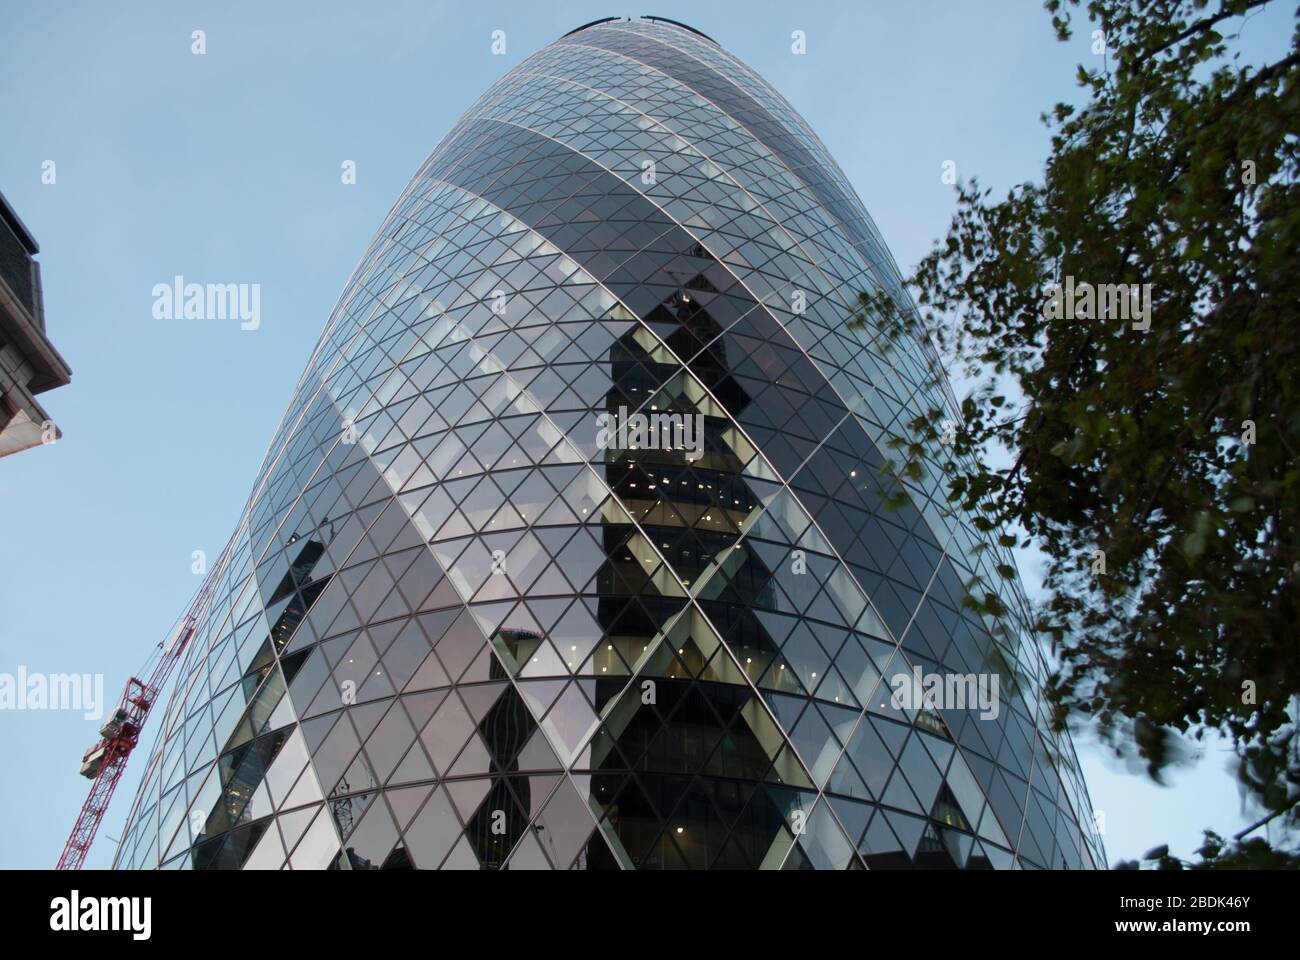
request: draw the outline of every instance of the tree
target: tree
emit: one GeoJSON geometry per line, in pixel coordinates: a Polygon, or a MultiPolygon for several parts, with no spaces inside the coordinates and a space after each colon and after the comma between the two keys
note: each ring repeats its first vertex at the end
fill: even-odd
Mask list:
{"type": "MultiPolygon", "coordinates": [[[[1207,829],[1203,834],[1203,843],[1195,852],[1200,858],[1199,862],[1185,861],[1171,855],[1166,844],[1144,853],[1143,860],[1162,870],[1282,869],[1300,869],[1300,855],[1273,849],[1267,841],[1261,838],[1230,841],[1207,829]]],[[[1139,861],[1120,861],[1115,869],[1128,870],[1141,869],[1139,861]]]]}
{"type": "MultiPolygon", "coordinates": [[[[900,453],[911,464],[924,457],[946,469],[948,497],[1009,546],[1036,544],[1047,560],[1044,593],[1034,624],[1051,642],[1056,666],[1049,692],[1058,728],[1086,718],[1120,751],[1136,751],[1156,778],[1174,760],[1177,734],[1225,733],[1238,748],[1241,782],[1266,809],[1295,818],[1295,784],[1300,781],[1293,714],[1300,689],[1300,405],[1300,29],[1284,58],[1247,66],[1230,54],[1231,42],[1263,0],[1093,0],[1085,7],[1101,57],[1077,72],[1084,106],[1059,105],[1043,118],[1053,133],[1042,181],[1017,186],[999,200],[975,181],[959,184],[951,228],[909,279],[917,304],[897,304],[883,294],[863,295],[858,318],[894,338],[927,338],[974,383],[954,436],[939,406],[914,419],[900,453]]],[[[1082,0],[1047,1],[1058,40],[1069,40],[1082,0]]],[[[994,593],[974,591],[970,605],[1002,616],[994,593]]]]}

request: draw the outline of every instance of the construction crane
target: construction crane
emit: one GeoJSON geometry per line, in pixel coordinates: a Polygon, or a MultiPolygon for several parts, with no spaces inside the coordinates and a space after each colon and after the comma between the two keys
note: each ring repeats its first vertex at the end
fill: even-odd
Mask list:
{"type": "Polygon", "coordinates": [[[84,754],[80,773],[93,781],[89,792],[56,866],[60,870],[76,870],[82,867],[131,754],[137,744],[144,725],[186,648],[206,608],[225,558],[225,551],[211,569],[189,606],[163,644],[159,645],[139,673],[128,680],[118,707],[99,731],[101,739],[84,754]]]}

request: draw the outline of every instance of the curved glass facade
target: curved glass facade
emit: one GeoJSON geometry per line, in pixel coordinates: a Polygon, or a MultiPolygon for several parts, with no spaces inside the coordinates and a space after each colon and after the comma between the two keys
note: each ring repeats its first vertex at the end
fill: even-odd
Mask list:
{"type": "MultiPolygon", "coordinates": [[[[1072,745],[1046,729],[1042,654],[1025,633],[998,631],[961,606],[965,582],[1010,559],[945,508],[937,470],[905,482],[886,479],[881,450],[934,401],[929,350],[884,354],[871,329],[846,326],[861,291],[901,291],[898,270],[848,181],[791,106],[746,66],[689,27],[643,19],[596,23],[556,40],[498,80],[443,139],[399,198],[345,288],[276,433],[183,664],[115,862],[120,868],[675,868],[1088,867],[1105,865],[1072,745]],[[902,697],[901,676],[942,679],[936,699],[902,697]],[[995,702],[976,703],[975,684],[989,681],[995,702]]],[[[1024,607],[1015,584],[1001,588],[1009,606],[1024,607]]]]}

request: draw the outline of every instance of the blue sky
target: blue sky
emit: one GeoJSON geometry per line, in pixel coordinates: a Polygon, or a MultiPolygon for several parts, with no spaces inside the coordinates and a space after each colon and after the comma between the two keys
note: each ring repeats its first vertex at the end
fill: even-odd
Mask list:
{"type": "MultiPolygon", "coordinates": [[[[0,188],[40,242],[48,331],[74,372],[71,385],[42,397],[66,439],[0,461],[0,671],[103,673],[109,699],[163,637],[199,583],[191,568],[193,550],[215,558],[237,521],[257,467],[331,307],[390,204],[444,132],[494,79],[557,36],[594,18],[644,13],[600,3],[335,2],[106,4],[24,2],[7,5],[0,41],[0,188]],[[151,289],[179,274],[195,280],[261,284],[261,326],[245,332],[236,321],[166,321],[153,318],[151,289]],[[507,54],[490,54],[493,30],[506,31],[507,54]],[[191,32],[206,31],[207,54],[191,54],[191,32]],[[356,161],[357,184],[341,184],[341,163],[356,161]],[[57,181],[42,184],[42,164],[54,160],[57,181]]],[[[954,195],[939,179],[943,161],[999,189],[1038,174],[1049,143],[1038,114],[1060,99],[1073,99],[1075,64],[1092,61],[1087,32],[1059,45],[1037,0],[893,3],[660,2],[652,12],[697,26],[749,63],[799,108],[849,176],[906,273],[946,228],[954,195]],[[791,55],[791,31],[806,31],[807,55],[791,55]]],[[[98,725],[77,713],[1,711],[0,867],[52,867],[86,794],[77,766],[98,725]]],[[[1206,825],[1225,831],[1245,822],[1221,746],[1164,789],[1131,774],[1079,741],[1095,807],[1106,811],[1106,845],[1112,862],[1164,841],[1188,855],[1206,825]]],[[[152,739],[148,733],[106,819],[88,866],[108,866],[152,739]]],[[[1276,53],[1291,32],[1287,7],[1278,3],[1251,21],[1242,40],[1248,57],[1276,53]]]]}

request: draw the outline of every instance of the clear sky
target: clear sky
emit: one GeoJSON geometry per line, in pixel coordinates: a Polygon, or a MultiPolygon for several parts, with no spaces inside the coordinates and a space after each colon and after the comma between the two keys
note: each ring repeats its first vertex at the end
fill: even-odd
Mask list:
{"type": "MultiPolygon", "coordinates": [[[[10,2],[0,38],[0,188],[40,242],[48,332],[74,372],[72,384],[41,398],[66,435],[61,442],[0,460],[0,671],[102,673],[110,700],[159,642],[198,586],[191,557],[199,549],[214,560],[237,521],[260,460],[332,305],[388,208],[439,138],[489,84],[538,48],[589,20],[647,12],[598,2],[170,2],[10,2]],[[261,326],[241,331],[239,321],[154,320],[151,289],[177,275],[196,281],[261,284],[261,326]],[[506,54],[491,54],[492,31],[506,31],[506,54]],[[193,30],[206,31],[206,55],[191,53],[193,30]],[[341,183],[341,164],[356,161],[357,184],[341,183]],[[44,162],[54,160],[56,183],[41,183],[44,162]]],[[[998,190],[1039,174],[1049,143],[1038,115],[1059,99],[1073,99],[1075,64],[1092,60],[1087,31],[1059,45],[1037,0],[687,3],[660,0],[649,12],[689,23],[746,60],[800,110],[847,173],[906,274],[947,226],[954,194],[939,178],[944,160],[998,190]],[[807,54],[790,53],[793,30],[807,35],[807,54]]],[[[0,711],[0,867],[52,867],[86,794],[77,766],[98,725],[76,712],[0,711]]],[[[1161,789],[1078,742],[1095,807],[1106,812],[1106,842],[1111,862],[1165,841],[1188,856],[1206,825],[1226,831],[1245,823],[1222,746],[1161,789]]],[[[108,866],[153,738],[150,731],[128,770],[87,866],[108,866]]],[[[1247,56],[1277,53],[1290,35],[1289,9],[1279,2],[1252,19],[1242,38],[1247,56]]]]}

